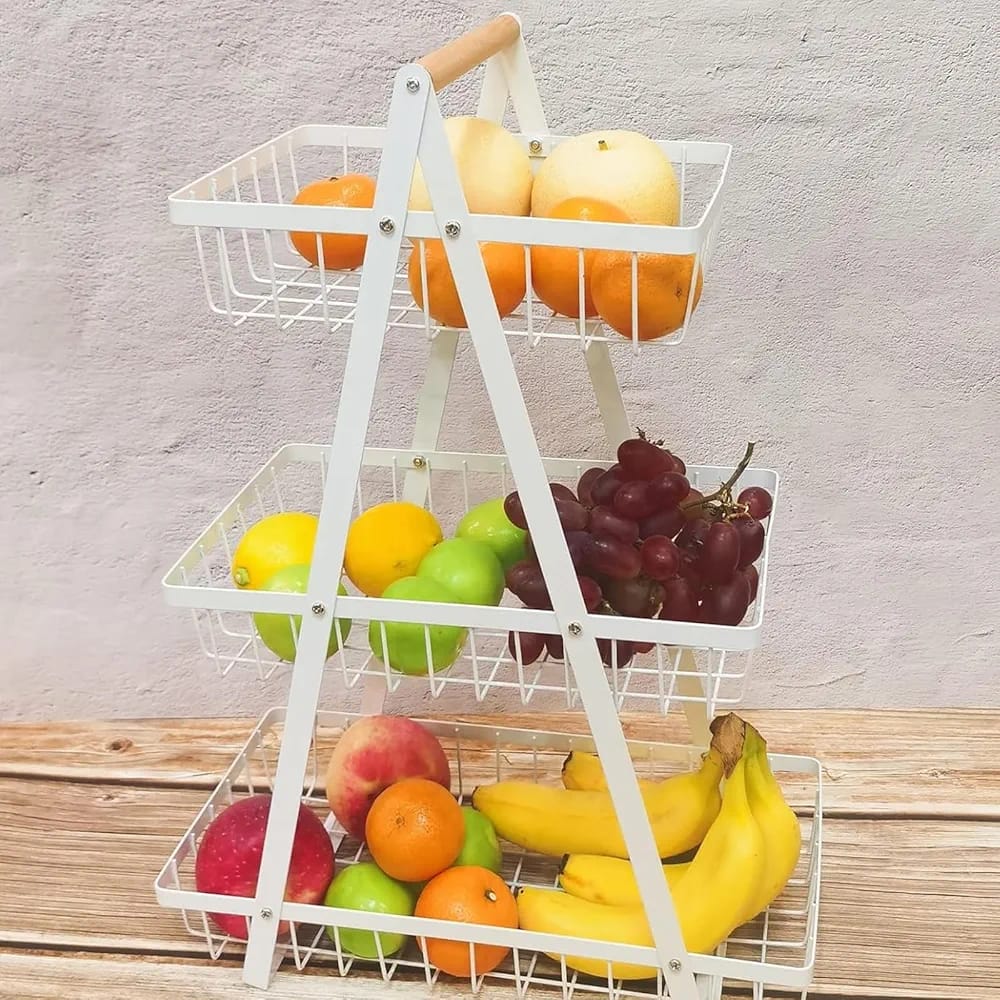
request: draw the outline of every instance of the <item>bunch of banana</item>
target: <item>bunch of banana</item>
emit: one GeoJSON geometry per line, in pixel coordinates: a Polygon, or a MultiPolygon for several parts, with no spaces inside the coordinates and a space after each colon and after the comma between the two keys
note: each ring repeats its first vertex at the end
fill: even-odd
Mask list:
{"type": "MultiPolygon", "coordinates": [[[[628,852],[617,818],[613,802],[602,774],[600,787],[553,787],[526,781],[512,780],[480,786],[473,792],[473,806],[489,818],[501,837],[528,850],[547,855],[594,854],[626,859],[628,852]]],[[[641,792],[659,853],[663,858],[682,853],[700,844],[718,814],[721,803],[719,783],[724,771],[723,755],[713,747],[706,755],[699,770],[660,781],[640,781],[641,792]]]]}
{"type": "MultiPolygon", "coordinates": [[[[713,747],[723,760],[732,760],[734,744],[739,757],[724,786],[721,808],[690,863],[663,867],[687,950],[694,952],[711,952],[738,927],[758,914],[780,893],[797,864],[801,841],[798,819],[785,802],[768,763],[765,743],[757,732],[733,714],[713,721],[713,747]]],[[[579,854],[565,858],[559,878],[563,891],[525,888],[518,895],[519,923],[523,929],[649,946],[653,943],[631,864],[621,859],[579,854]]],[[[609,973],[605,960],[567,955],[567,965],[583,973],[604,977],[609,973]]],[[[613,962],[611,975],[622,980],[655,977],[656,968],[613,962]]],[[[580,765],[578,775],[588,774],[591,781],[595,772],[588,762],[580,765]]]]}

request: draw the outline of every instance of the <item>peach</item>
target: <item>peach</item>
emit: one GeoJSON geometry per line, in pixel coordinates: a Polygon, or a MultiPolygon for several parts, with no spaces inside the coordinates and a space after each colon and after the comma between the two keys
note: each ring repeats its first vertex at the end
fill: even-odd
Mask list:
{"type": "Polygon", "coordinates": [[[440,743],[425,727],[404,716],[374,715],[363,717],[351,725],[337,743],[328,765],[326,783],[327,796],[331,811],[343,828],[354,837],[363,839],[367,815],[376,797],[388,786],[405,778],[426,778],[450,789],[450,767],[440,743]]]}

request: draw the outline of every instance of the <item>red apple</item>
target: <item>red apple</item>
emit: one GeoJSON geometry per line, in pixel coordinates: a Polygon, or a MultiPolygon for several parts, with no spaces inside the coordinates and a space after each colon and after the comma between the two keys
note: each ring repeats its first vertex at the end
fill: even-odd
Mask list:
{"type": "MultiPolygon", "coordinates": [[[[205,830],[196,855],[195,874],[197,891],[235,896],[253,897],[256,892],[271,798],[270,794],[259,794],[236,801],[216,816],[205,830]]],[[[335,852],[328,833],[314,812],[300,803],[284,899],[291,902],[322,903],[335,872],[335,852]]],[[[247,918],[240,915],[211,913],[210,917],[224,933],[242,941],[247,938],[247,918]]],[[[288,933],[288,921],[279,923],[279,934],[288,933]]]]}
{"type": "Polygon", "coordinates": [[[367,815],[376,797],[387,787],[397,781],[412,777],[430,779],[450,789],[450,767],[440,743],[427,729],[412,720],[401,716],[375,715],[361,718],[349,727],[336,745],[327,770],[326,789],[331,811],[343,828],[354,837],[363,840],[367,815]]]}

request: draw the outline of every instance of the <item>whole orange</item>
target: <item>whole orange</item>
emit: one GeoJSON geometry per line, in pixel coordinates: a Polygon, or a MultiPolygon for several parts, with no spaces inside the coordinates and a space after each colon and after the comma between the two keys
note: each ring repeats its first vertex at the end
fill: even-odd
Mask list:
{"type": "MultiPolygon", "coordinates": [[[[683,325],[690,289],[694,260],[693,255],[676,255],[639,253],[637,263],[638,326],[637,337],[640,341],[654,340],[675,331],[683,325]]],[[[625,337],[632,338],[632,290],[631,253],[618,251],[599,251],[595,256],[590,277],[593,300],[598,313],[607,324],[625,337]]],[[[697,307],[702,291],[702,273],[700,268],[695,289],[693,307],[697,307]]]]}
{"type": "MultiPolygon", "coordinates": [[[[414,914],[421,917],[516,929],[518,923],[516,901],[504,881],[490,870],[475,866],[449,868],[435,877],[425,886],[418,899],[414,914]]],[[[442,971],[454,976],[468,977],[473,973],[469,942],[440,938],[428,938],[424,941],[429,961],[442,971]]],[[[475,973],[478,977],[493,970],[506,958],[511,949],[503,946],[474,943],[475,973]]]]}
{"type": "MultiPolygon", "coordinates": [[[[531,249],[531,274],[534,293],[546,305],[556,313],[575,318],[580,316],[580,298],[579,279],[580,261],[579,252],[576,248],[535,245],[531,249]]],[[[551,218],[601,222],[631,222],[630,217],[622,210],[609,202],[589,197],[571,197],[557,204],[550,213],[551,218]]],[[[584,287],[584,315],[589,318],[597,314],[590,289],[590,273],[597,250],[590,249],[583,252],[584,287]]]]}
{"type": "Polygon", "coordinates": [[[377,796],[366,818],[365,837],[370,852],[377,865],[389,876],[407,882],[421,882],[431,878],[451,865],[461,850],[465,834],[464,818],[459,805],[449,791],[437,782],[422,778],[407,778],[391,785],[377,796]]]}
{"type": "MultiPolygon", "coordinates": [[[[371,208],[374,202],[375,184],[374,179],[362,174],[350,174],[340,177],[333,177],[312,182],[298,191],[292,203],[298,205],[333,206],[371,208]]],[[[324,233],[319,236],[322,245],[324,268],[334,270],[353,269],[361,265],[365,255],[367,236],[359,234],[335,233],[324,233]]],[[[315,267],[319,262],[316,232],[295,232],[289,234],[291,242],[299,254],[315,267]]]]}
{"type": "MultiPolygon", "coordinates": [[[[499,316],[503,318],[513,312],[523,299],[526,292],[525,248],[517,244],[484,242],[480,244],[480,250],[499,316]]],[[[438,239],[424,242],[424,264],[426,275],[429,314],[440,325],[458,328],[467,328],[467,322],[442,242],[438,239]]],[[[418,307],[424,309],[420,243],[424,241],[418,241],[414,246],[408,262],[408,278],[410,291],[418,307]]]]}

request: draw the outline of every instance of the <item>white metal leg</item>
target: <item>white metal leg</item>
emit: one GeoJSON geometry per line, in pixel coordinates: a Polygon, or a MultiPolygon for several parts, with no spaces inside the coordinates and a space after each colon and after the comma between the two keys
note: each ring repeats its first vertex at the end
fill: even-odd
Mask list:
{"type": "Polygon", "coordinates": [[[588,372],[610,448],[615,451],[620,443],[634,435],[630,424],[619,384],[606,341],[600,340],[591,343],[585,353],[588,372]]]}
{"type": "MultiPolygon", "coordinates": [[[[430,356],[419,398],[411,447],[416,451],[436,449],[445,409],[450,382],[457,350],[459,331],[449,329],[442,329],[431,344],[430,356]]],[[[425,465],[407,470],[401,498],[422,506],[426,498],[429,482],[429,469],[425,465]]]]}
{"type": "Polygon", "coordinates": [[[693,742],[698,745],[707,748],[711,741],[710,722],[705,678],[700,675],[695,676],[698,669],[693,651],[689,648],[684,648],[681,652],[676,688],[678,694],[687,699],[682,703],[693,742]]]}
{"type": "Polygon", "coordinates": [[[389,127],[396,141],[393,156],[382,158],[378,174],[374,218],[393,220],[389,233],[376,229],[369,238],[364,279],[358,297],[355,325],[350,342],[331,449],[330,473],[325,483],[309,584],[311,601],[321,612],[303,618],[289,694],[287,720],[277,766],[256,897],[257,913],[252,917],[243,974],[245,983],[265,989],[271,980],[279,917],[326,657],[330,629],[336,616],[337,593],[347,534],[352,517],[356,482],[361,469],[367,429],[373,402],[416,153],[428,89],[408,93],[403,70],[396,77],[389,117],[389,127]]]}
{"type": "Polygon", "coordinates": [[[537,553],[563,634],[566,649],[610,786],[613,802],[627,843],[657,951],[672,996],[677,1000],[698,1000],[697,984],[687,964],[686,952],[618,714],[576,580],[576,574],[566,548],[529,417],[490,287],[436,102],[432,94],[428,104],[420,148],[423,172],[439,224],[458,223],[455,237],[445,239],[445,247],[493,408],[498,417],[498,426],[527,517],[537,553]]]}

